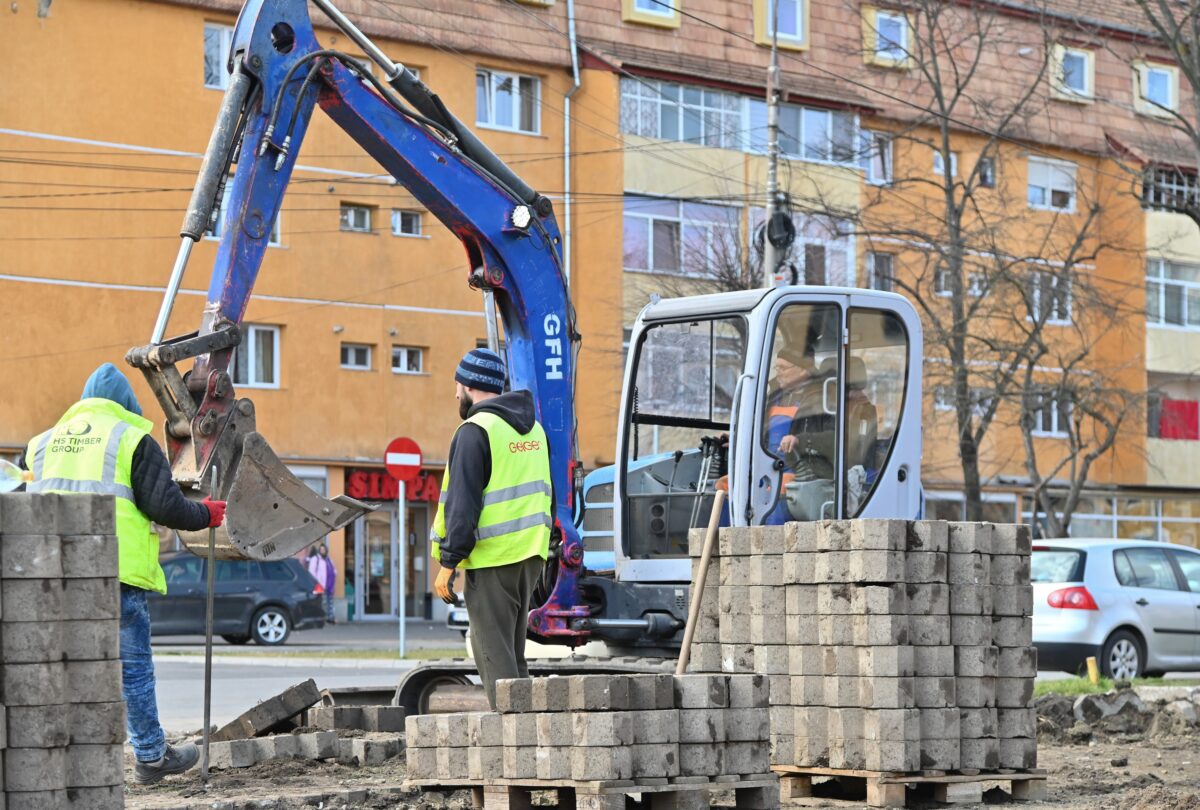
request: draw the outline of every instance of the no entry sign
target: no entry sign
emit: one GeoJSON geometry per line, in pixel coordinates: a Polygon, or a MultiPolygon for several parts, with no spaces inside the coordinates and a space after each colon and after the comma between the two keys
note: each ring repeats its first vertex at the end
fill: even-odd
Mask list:
{"type": "Polygon", "coordinates": [[[421,470],[422,460],[421,452],[416,442],[408,437],[399,437],[389,443],[386,449],[384,458],[387,471],[394,478],[399,481],[409,482],[417,478],[421,470]]]}

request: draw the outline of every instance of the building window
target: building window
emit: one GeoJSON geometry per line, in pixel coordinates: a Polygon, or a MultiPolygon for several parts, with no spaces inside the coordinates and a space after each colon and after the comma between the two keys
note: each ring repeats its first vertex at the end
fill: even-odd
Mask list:
{"type": "Polygon", "coordinates": [[[1027,195],[1028,203],[1031,208],[1067,211],[1073,211],[1076,191],[1076,166],[1071,163],[1034,158],[1028,158],[1028,186],[1027,195]]]}
{"type": "Polygon", "coordinates": [[[626,270],[674,274],[703,275],[720,275],[723,271],[736,270],[741,264],[738,224],[740,209],[735,207],[626,195],[624,210],[624,266],[626,270]]]}
{"type": "Polygon", "coordinates": [[[540,131],[539,109],[540,81],[534,77],[484,69],[478,69],[476,73],[477,107],[477,124],[486,127],[535,134],[540,131]]]}
{"type": "Polygon", "coordinates": [[[207,23],[204,26],[204,87],[221,90],[227,89],[229,76],[227,66],[232,44],[233,30],[231,26],[207,23]]]}
{"type": "Polygon", "coordinates": [[[1177,107],[1178,99],[1178,70],[1173,66],[1144,63],[1139,63],[1134,66],[1134,85],[1135,107],[1138,112],[1151,115],[1169,117],[1177,107]]]}
{"type": "Polygon", "coordinates": [[[892,181],[892,148],[893,142],[890,134],[875,131],[863,130],[860,134],[860,164],[863,170],[867,182],[874,185],[889,185],[892,181]]]}
{"type": "Polygon", "coordinates": [[[391,365],[393,373],[402,374],[419,374],[423,372],[423,348],[407,346],[393,346],[391,365]]]}
{"type": "MultiPolygon", "coordinates": [[[[223,189],[221,198],[216,204],[210,224],[205,233],[205,237],[211,239],[219,239],[224,235],[227,225],[227,199],[231,187],[227,184],[223,189]]],[[[268,246],[277,247],[281,246],[281,213],[277,212],[275,220],[272,225],[268,240],[268,246]]]]}
{"type": "MultiPolygon", "coordinates": [[[[936,176],[945,176],[945,158],[944,153],[940,150],[934,150],[933,155],[933,170],[936,176]]],[[[950,152],[950,177],[958,177],[957,152],[950,152]]]]}
{"type": "Polygon", "coordinates": [[[340,350],[340,364],[342,368],[354,370],[371,370],[371,363],[372,347],[366,344],[342,343],[340,350]]]}
{"type": "Polygon", "coordinates": [[[1153,394],[1148,398],[1147,411],[1147,436],[1151,438],[1192,441],[1200,440],[1200,403],[1194,400],[1174,399],[1162,394],[1153,394]]]}
{"type": "Polygon", "coordinates": [[[1078,101],[1091,100],[1094,94],[1094,53],[1089,50],[1059,45],[1055,47],[1054,71],[1054,91],[1059,98],[1078,101]]]}
{"type": "Polygon", "coordinates": [[[867,257],[867,272],[866,287],[882,291],[891,291],[893,288],[894,254],[885,252],[868,252],[867,257]]]}
{"type": "Polygon", "coordinates": [[[372,233],[372,208],[367,206],[348,204],[342,204],[340,210],[340,228],[342,231],[372,233]]]}
{"type": "Polygon", "coordinates": [[[777,32],[780,47],[795,49],[807,48],[807,0],[754,0],[756,41],[763,45],[770,45],[777,32]]]}
{"type": "Polygon", "coordinates": [[[1027,408],[1032,419],[1033,433],[1038,436],[1051,437],[1067,437],[1072,410],[1069,398],[1065,393],[1056,390],[1030,394],[1027,399],[1027,408]]]}
{"type": "Polygon", "coordinates": [[[1189,206],[1197,206],[1197,173],[1173,168],[1154,168],[1147,170],[1143,179],[1142,204],[1145,209],[1178,212],[1189,206]]]}
{"type": "MultiPolygon", "coordinates": [[[[969,390],[969,406],[973,417],[980,418],[986,414],[992,403],[992,395],[983,389],[973,388],[969,390]]],[[[953,385],[944,385],[934,386],[934,405],[936,411],[957,411],[957,406],[953,385]]]]}
{"type": "Polygon", "coordinates": [[[978,170],[979,186],[982,188],[995,188],[996,182],[996,170],[994,157],[981,157],[977,166],[978,170]]]}
{"type": "Polygon", "coordinates": [[[1030,288],[1032,311],[1041,322],[1051,324],[1069,324],[1071,320],[1071,280],[1069,274],[1058,274],[1053,272],[1033,271],[1030,275],[1030,288]]]}
{"type": "Polygon", "coordinates": [[[864,27],[864,44],[868,62],[887,67],[907,67],[909,63],[909,20],[905,14],[893,11],[866,8],[867,23],[864,27]]]}
{"type": "Polygon", "coordinates": [[[232,365],[232,376],[234,384],[245,387],[266,388],[279,388],[279,353],[280,331],[279,327],[253,324],[244,324],[242,331],[243,340],[235,349],[232,365]]]}
{"type": "MultiPolygon", "coordinates": [[[[855,116],[846,112],[782,104],[779,113],[779,143],[781,151],[785,156],[820,162],[829,162],[853,166],[859,159],[860,147],[855,116]]],[[[750,136],[750,151],[766,153],[767,149],[767,105],[762,99],[749,99],[748,129],[750,136]]]]}
{"type": "Polygon", "coordinates": [[[420,211],[392,209],[391,215],[392,233],[397,236],[422,236],[422,216],[420,211]]]}
{"type": "Polygon", "coordinates": [[[624,21],[660,27],[673,28],[679,27],[681,15],[679,9],[682,0],[622,0],[622,17],[624,21]]]}
{"type": "Polygon", "coordinates": [[[1148,260],[1146,275],[1147,324],[1158,326],[1171,326],[1192,329],[1200,329],[1200,266],[1157,259],[1148,260]]]}
{"type": "MultiPolygon", "coordinates": [[[[953,295],[952,274],[947,270],[940,268],[934,271],[934,283],[935,293],[940,296],[948,297],[953,295]]],[[[983,295],[984,289],[984,276],[979,273],[968,273],[965,293],[972,297],[979,297],[983,295]]]]}

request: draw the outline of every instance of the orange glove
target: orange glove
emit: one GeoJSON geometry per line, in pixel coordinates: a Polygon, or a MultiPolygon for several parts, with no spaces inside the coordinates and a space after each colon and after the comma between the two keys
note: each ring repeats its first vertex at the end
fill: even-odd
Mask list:
{"type": "Polygon", "coordinates": [[[453,591],[454,580],[457,572],[455,568],[449,568],[444,566],[440,568],[435,581],[435,593],[446,603],[450,605],[457,605],[457,594],[453,591]]]}
{"type": "Polygon", "coordinates": [[[227,505],[226,501],[214,500],[207,498],[202,502],[208,509],[210,518],[209,519],[208,527],[213,528],[221,526],[224,520],[227,505]]]}

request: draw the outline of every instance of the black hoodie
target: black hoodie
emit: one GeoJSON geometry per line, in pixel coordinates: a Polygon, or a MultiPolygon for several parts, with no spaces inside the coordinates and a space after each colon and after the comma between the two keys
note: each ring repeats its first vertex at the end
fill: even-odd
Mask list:
{"type": "MultiPolygon", "coordinates": [[[[455,434],[449,452],[450,487],[446,495],[445,514],[446,537],[440,544],[440,563],[446,567],[455,567],[470,555],[476,543],[475,533],[482,508],[483,491],[491,477],[490,447],[486,431],[474,423],[464,423],[455,434]]],[[[531,392],[519,389],[472,405],[467,416],[483,412],[496,414],[522,435],[529,434],[536,422],[534,402],[531,392]]],[[[552,491],[550,515],[554,515],[554,496],[552,491]]]]}

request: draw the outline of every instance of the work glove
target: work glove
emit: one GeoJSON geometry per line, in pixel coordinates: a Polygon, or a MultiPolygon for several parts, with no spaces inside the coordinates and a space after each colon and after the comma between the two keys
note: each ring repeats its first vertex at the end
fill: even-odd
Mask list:
{"type": "Polygon", "coordinates": [[[208,528],[215,528],[221,526],[224,520],[227,505],[226,501],[214,500],[207,498],[202,503],[208,508],[209,514],[209,519],[208,528]]]}
{"type": "Polygon", "coordinates": [[[455,568],[451,568],[442,566],[437,575],[435,583],[435,593],[446,603],[450,605],[457,605],[457,595],[453,590],[454,580],[457,572],[455,568]]]}

